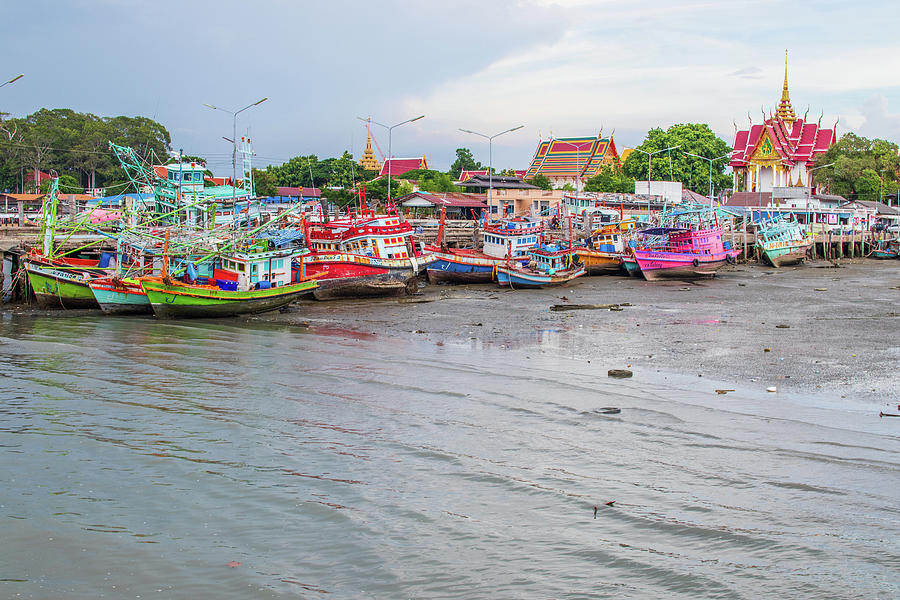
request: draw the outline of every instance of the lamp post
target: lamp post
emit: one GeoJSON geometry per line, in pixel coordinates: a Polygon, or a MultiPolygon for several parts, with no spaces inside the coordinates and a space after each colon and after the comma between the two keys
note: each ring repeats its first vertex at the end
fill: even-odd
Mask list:
{"type": "Polygon", "coordinates": [[[712,170],[712,166],[713,162],[726,158],[730,156],[730,154],[723,155],[719,157],[711,159],[702,156],[687,152],[685,152],[686,155],[705,160],[709,162],[709,190],[710,208],[712,208],[713,200],[712,170]]]}
{"type": "Polygon", "coordinates": [[[467,129],[459,128],[460,131],[476,135],[485,138],[489,141],[489,199],[488,204],[490,208],[492,205],[492,174],[493,170],[492,165],[492,140],[497,137],[510,132],[515,131],[524,127],[524,125],[520,125],[500,132],[491,136],[487,135],[467,129]]]}
{"type": "MultiPolygon", "coordinates": [[[[225,112],[233,116],[233,136],[232,140],[233,146],[233,166],[232,189],[232,206],[234,207],[236,200],[236,152],[236,121],[237,115],[246,110],[264,102],[269,98],[265,97],[236,111],[232,111],[220,107],[205,103],[203,105],[213,109],[225,112]]],[[[248,195],[248,209],[247,218],[249,227],[250,215],[249,193],[248,195]]]]}
{"type": "Polygon", "coordinates": [[[652,178],[652,156],[658,153],[670,151],[676,149],[680,147],[680,144],[675,146],[659,150],[652,152],[647,152],[635,147],[635,151],[637,151],[648,155],[648,197],[650,194],[650,182],[652,178]]]}
{"type": "Polygon", "coordinates": [[[388,171],[388,196],[387,200],[390,201],[391,197],[391,183],[392,139],[392,130],[397,127],[409,123],[422,119],[425,115],[421,115],[390,126],[378,122],[371,119],[363,119],[360,117],[356,117],[363,121],[373,123],[388,129],[389,135],[388,171]]]}
{"type": "Polygon", "coordinates": [[[0,84],[0,88],[1,88],[18,80],[25,76],[23,75],[25,74],[20,74],[7,81],[0,84]]]}
{"type": "Polygon", "coordinates": [[[806,189],[806,212],[807,226],[812,234],[813,230],[810,221],[810,211],[811,187],[810,174],[814,171],[823,168],[829,167],[834,165],[836,163],[831,163],[819,166],[808,170],[808,179],[806,189]]]}

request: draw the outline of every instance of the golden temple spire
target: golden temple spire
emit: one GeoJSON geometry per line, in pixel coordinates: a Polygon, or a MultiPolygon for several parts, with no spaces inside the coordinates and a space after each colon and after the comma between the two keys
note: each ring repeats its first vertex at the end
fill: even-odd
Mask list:
{"type": "Polygon", "coordinates": [[[783,89],[781,99],[776,114],[780,119],[789,124],[797,120],[796,114],[795,114],[790,101],[789,94],[787,72],[788,62],[788,51],[786,48],[785,53],[785,71],[783,89]]]}
{"type": "Polygon", "coordinates": [[[380,171],[381,165],[379,161],[375,158],[374,151],[372,147],[371,124],[371,119],[367,123],[367,141],[366,148],[362,157],[359,162],[363,169],[370,171],[380,171]]]}

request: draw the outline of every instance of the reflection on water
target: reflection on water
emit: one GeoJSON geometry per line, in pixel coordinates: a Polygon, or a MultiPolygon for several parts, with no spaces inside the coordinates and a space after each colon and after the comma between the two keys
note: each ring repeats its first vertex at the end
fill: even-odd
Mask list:
{"type": "Polygon", "coordinates": [[[820,409],[814,400],[736,394],[712,398],[679,381],[608,380],[605,371],[573,356],[570,333],[562,326],[490,346],[474,328],[469,340],[438,345],[425,334],[404,339],[312,326],[259,325],[240,321],[176,322],[87,316],[75,318],[17,317],[0,323],[0,450],[4,543],[0,550],[0,595],[7,597],[233,597],[525,597],[754,598],[788,594],[800,598],[891,598],[899,594],[897,429],[855,413],[820,409]],[[615,416],[599,410],[610,405],[623,409],[615,416]]]}

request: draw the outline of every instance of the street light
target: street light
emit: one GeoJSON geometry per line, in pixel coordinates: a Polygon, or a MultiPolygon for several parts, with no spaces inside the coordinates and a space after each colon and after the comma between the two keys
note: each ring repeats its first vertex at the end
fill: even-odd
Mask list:
{"type": "Polygon", "coordinates": [[[705,160],[709,162],[709,190],[710,208],[712,208],[713,200],[712,170],[712,166],[713,162],[729,157],[730,153],[716,158],[710,159],[702,156],[687,152],[685,152],[686,155],[705,160]]]}
{"type": "MultiPolygon", "coordinates": [[[[233,146],[233,166],[232,189],[232,207],[236,202],[236,192],[235,188],[236,184],[236,121],[237,115],[246,110],[264,102],[269,99],[265,97],[236,111],[231,111],[227,109],[205,103],[203,105],[213,109],[225,112],[233,116],[233,136],[232,140],[233,146]]],[[[247,217],[249,226],[250,217],[249,190],[248,192],[248,210],[247,217]]]]}
{"type": "Polygon", "coordinates": [[[635,148],[634,150],[648,155],[648,197],[650,194],[650,182],[652,178],[652,155],[663,152],[665,152],[680,148],[680,144],[675,146],[659,150],[652,152],[648,152],[635,148]]]}
{"type": "Polygon", "coordinates": [[[489,202],[488,200],[489,211],[491,210],[492,204],[492,140],[501,135],[523,128],[524,124],[513,128],[511,128],[490,136],[467,129],[459,128],[460,131],[476,135],[488,139],[489,143],[489,202]]]}
{"type": "Polygon", "coordinates": [[[830,163],[828,164],[819,166],[808,170],[808,177],[806,189],[806,210],[807,226],[810,232],[813,232],[810,222],[810,211],[811,187],[810,174],[811,172],[819,169],[833,166],[836,163],[830,163]]]}
{"type": "Polygon", "coordinates": [[[422,119],[425,115],[421,115],[414,118],[409,119],[391,126],[386,125],[373,120],[371,118],[365,119],[358,117],[357,118],[365,122],[370,122],[388,129],[389,133],[389,143],[388,166],[388,203],[391,198],[391,177],[392,141],[392,132],[393,128],[422,119]]]}
{"type": "Polygon", "coordinates": [[[0,83],[0,88],[1,88],[18,80],[25,76],[23,75],[25,74],[19,74],[13,78],[1,84],[0,83]]]}

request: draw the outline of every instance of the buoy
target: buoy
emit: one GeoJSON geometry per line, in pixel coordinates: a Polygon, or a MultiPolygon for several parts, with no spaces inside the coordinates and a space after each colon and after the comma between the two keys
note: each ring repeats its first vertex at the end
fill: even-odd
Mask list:
{"type": "Polygon", "coordinates": [[[774,386],[766,388],[766,391],[771,393],[775,393],[777,392],[777,388],[774,386]]]}

